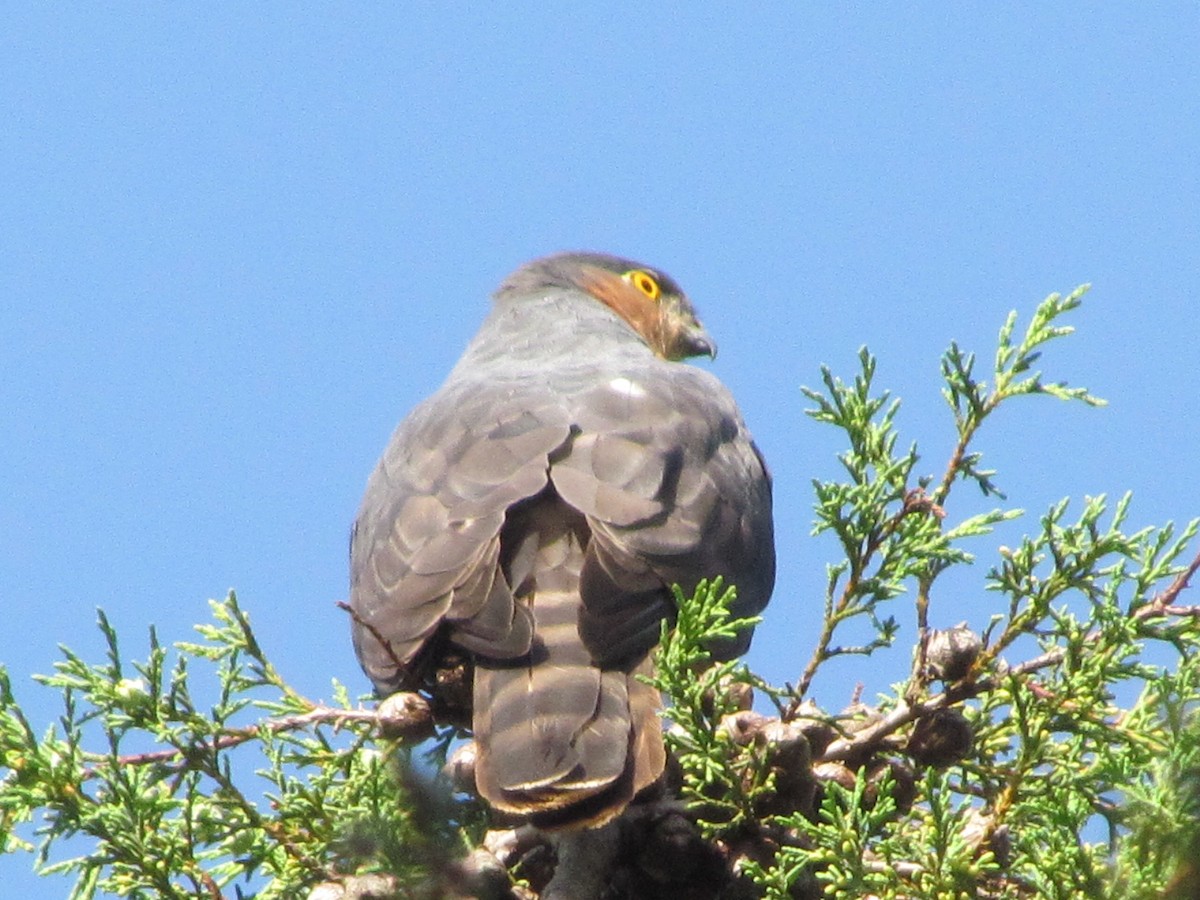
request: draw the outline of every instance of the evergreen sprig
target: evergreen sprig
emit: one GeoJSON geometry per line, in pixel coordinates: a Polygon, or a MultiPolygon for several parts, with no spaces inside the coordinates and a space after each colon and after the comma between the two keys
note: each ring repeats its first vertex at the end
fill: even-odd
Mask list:
{"type": "Polygon", "coordinates": [[[743,825],[754,818],[754,801],[768,786],[766,773],[750,754],[740,751],[728,730],[722,728],[723,720],[737,709],[729,688],[735,684],[752,684],[754,679],[743,663],[735,661],[712,663],[711,646],[737,638],[738,633],[759,623],[759,618],[732,619],[729,612],[736,598],[736,589],[719,578],[700,582],[691,598],[675,588],[678,616],[673,628],[664,622],[659,646],[655,653],[655,675],[647,680],[673,702],[666,714],[676,727],[667,730],[666,744],[680,764],[683,774],[682,795],[697,808],[702,830],[711,835],[743,825]]]}
{"type": "Polygon", "coordinates": [[[335,683],[336,706],[308,702],[287,685],[266,657],[233,593],[212,605],[214,622],[196,627],[202,641],[178,643],[171,654],[151,628],[147,659],[130,663],[122,653],[116,631],[102,611],[98,623],[106,645],[105,661],[92,665],[66,647],[54,673],[36,679],[62,695],[65,709],[57,725],[38,736],[29,724],[14,695],[8,674],[0,668],[0,758],[6,771],[0,785],[0,833],[5,851],[33,850],[40,873],[72,877],[71,900],[84,900],[100,892],[117,896],[166,898],[223,897],[230,886],[261,898],[303,898],[314,884],[367,864],[385,868],[401,882],[419,882],[423,868],[409,850],[397,852],[408,834],[416,847],[429,841],[413,828],[413,806],[397,805],[399,757],[368,750],[380,724],[374,712],[352,707],[345,689],[335,683]],[[63,840],[81,835],[95,842],[92,853],[57,859],[63,840]],[[353,833],[388,837],[350,847],[346,837],[353,833]],[[192,676],[197,664],[207,668],[202,686],[192,676]],[[21,824],[37,823],[29,838],[21,824]],[[197,693],[214,695],[202,704],[197,693]]]}
{"type": "Polygon", "coordinates": [[[927,615],[943,572],[972,558],[960,544],[1022,514],[1019,509],[1000,509],[953,524],[949,499],[953,483],[973,480],[985,494],[1005,499],[973,444],[990,413],[1016,397],[1040,394],[1100,406],[1104,401],[1033,370],[1045,344],[1072,332],[1060,318],[1077,307],[1087,287],[1042,301],[1020,342],[1014,342],[1015,312],[1002,326],[991,383],[975,378],[975,357],[953,344],[942,359],[945,398],[953,411],[958,438],[941,479],[916,475],[916,444],[898,453],[894,402],[871,391],[875,362],[864,349],[859,374],[850,386],[824,371],[825,392],[805,392],[817,405],[813,417],[844,430],[849,450],[841,457],[848,479],[817,485],[818,531],[834,531],[846,558],[830,567],[823,633],[784,713],[793,716],[825,661],[844,652],[833,643],[834,632],[850,618],[866,617],[876,634],[861,650],[868,653],[893,644],[898,627],[878,610],[906,590],[913,590],[917,629],[912,677],[815,755],[817,771],[836,762],[851,767],[858,793],[848,793],[833,768],[819,807],[769,821],[786,837],[772,865],[749,867],[769,896],[794,896],[808,880],[827,896],[930,897],[1026,896],[1074,898],[1155,896],[1169,880],[1189,877],[1180,847],[1188,848],[1197,828],[1181,825],[1181,836],[1156,843],[1144,825],[1152,809],[1178,813],[1195,794],[1187,791],[1194,758],[1184,737],[1194,727],[1200,650],[1200,607],[1180,604],[1181,593],[1200,566],[1200,555],[1184,565],[1200,524],[1126,530],[1132,498],[1087,497],[1073,520],[1067,499],[1053,505],[1016,548],[1001,547],[984,585],[1004,602],[977,631],[964,664],[951,674],[931,657],[927,615]],[[861,786],[883,759],[917,774],[911,805],[883,823],[861,797],[861,786]],[[951,755],[937,741],[937,726],[962,744],[951,755]]]}

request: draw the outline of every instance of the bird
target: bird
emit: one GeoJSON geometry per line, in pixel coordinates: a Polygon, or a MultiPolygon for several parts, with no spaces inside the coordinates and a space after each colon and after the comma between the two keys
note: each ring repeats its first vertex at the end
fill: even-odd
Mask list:
{"type": "MultiPolygon", "coordinates": [[[[716,357],[716,347],[678,283],[662,271],[622,257],[586,251],[543,256],[518,268],[494,292],[491,311],[442,386],[401,421],[371,475],[352,529],[349,603],[356,656],[379,695],[430,687],[438,662],[458,652],[473,660],[471,728],[476,746],[475,787],[491,808],[552,832],[598,828],[621,814],[637,794],[660,779],[666,760],[657,690],[645,683],[663,624],[676,616],[675,584],[688,596],[701,581],[719,576],[736,587],[735,616],[754,616],[767,605],[775,579],[771,476],[730,392],[711,372],[684,361],[694,356],[716,357]]],[[[731,659],[749,648],[749,629],[710,647],[715,659],[731,659]]]]}

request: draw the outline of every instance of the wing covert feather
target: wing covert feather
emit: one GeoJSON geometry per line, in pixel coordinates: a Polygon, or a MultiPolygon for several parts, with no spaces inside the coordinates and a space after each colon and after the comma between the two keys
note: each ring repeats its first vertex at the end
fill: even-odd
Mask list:
{"type": "Polygon", "coordinates": [[[506,658],[527,652],[532,633],[530,614],[516,603],[499,567],[500,533],[509,507],[540,492],[548,482],[549,457],[571,434],[563,409],[549,396],[534,404],[500,384],[449,384],[419,407],[398,427],[370,481],[355,525],[351,548],[351,601],[355,616],[353,640],[366,670],[380,691],[396,690],[405,676],[404,671],[445,620],[450,623],[449,637],[471,650],[506,658]]]}
{"type": "MultiPolygon", "coordinates": [[[[597,661],[610,662],[643,652],[657,641],[660,620],[674,610],[668,586],[676,582],[689,594],[700,579],[721,576],[739,588],[735,615],[750,616],[764,608],[775,579],[770,477],[729,393],[709,372],[650,359],[642,373],[604,382],[578,397],[574,420],[581,431],[562,458],[554,461],[550,477],[562,496],[588,516],[593,534],[581,580],[586,609],[580,627],[597,661]]],[[[750,634],[713,650],[724,658],[745,651],[750,634]]]]}

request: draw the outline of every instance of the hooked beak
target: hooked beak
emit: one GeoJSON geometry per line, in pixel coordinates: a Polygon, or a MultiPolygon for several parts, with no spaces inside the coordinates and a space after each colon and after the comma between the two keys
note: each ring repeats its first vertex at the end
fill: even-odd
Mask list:
{"type": "Polygon", "coordinates": [[[706,356],[715,360],[718,348],[716,343],[700,323],[694,319],[683,330],[680,336],[680,345],[684,352],[681,356],[706,356]]]}

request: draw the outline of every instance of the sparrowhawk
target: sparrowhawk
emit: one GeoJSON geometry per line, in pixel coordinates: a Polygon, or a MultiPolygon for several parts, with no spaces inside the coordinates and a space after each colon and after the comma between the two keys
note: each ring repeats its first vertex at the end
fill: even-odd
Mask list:
{"type": "MultiPolygon", "coordinates": [[[[659,778],[665,763],[657,693],[637,677],[648,672],[663,620],[674,616],[673,583],[689,595],[701,579],[722,576],[737,587],[736,615],[753,615],[765,607],[775,579],[770,474],[728,390],[709,372],[679,362],[688,356],[715,355],[715,347],[677,283],[660,271],[616,256],[568,252],[519,267],[495,292],[493,309],[442,387],[400,423],[369,481],[353,530],[350,565],[354,647],[366,673],[381,694],[428,686],[427,674],[447,650],[467,651],[474,660],[472,728],[477,745],[476,781],[480,794],[496,809],[527,816],[538,826],[563,828],[599,825],[620,813],[636,793],[659,778]]],[[[712,648],[720,659],[743,653],[751,636],[712,648]]]]}

